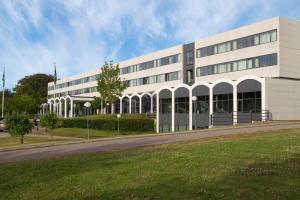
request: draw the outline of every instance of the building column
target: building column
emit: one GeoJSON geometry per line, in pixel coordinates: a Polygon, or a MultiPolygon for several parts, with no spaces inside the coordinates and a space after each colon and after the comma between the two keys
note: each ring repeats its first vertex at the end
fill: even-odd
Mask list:
{"type": "MultiPolygon", "coordinates": [[[[157,105],[156,118],[156,132],[159,133],[159,125],[160,127],[159,120],[159,93],[158,91],[156,98],[156,102],[158,106],[157,105]]],[[[153,106],[152,107],[153,109],[153,106]]]]}
{"type": "Polygon", "coordinates": [[[150,111],[151,115],[153,112],[153,102],[154,104],[153,99],[154,94],[150,96],[150,111]]]}
{"type": "Polygon", "coordinates": [[[122,96],[120,99],[120,109],[119,113],[122,114],[123,110],[121,109],[123,109],[122,102],[122,96]]]}
{"type": "Polygon", "coordinates": [[[115,113],[114,108],[115,110],[115,104],[113,102],[111,105],[111,114],[114,114],[115,113]]]}
{"type": "Polygon", "coordinates": [[[59,117],[62,117],[62,103],[60,99],[59,102],[59,117]]]}
{"type": "Polygon", "coordinates": [[[72,119],[73,115],[73,106],[74,108],[73,100],[71,98],[70,107],[70,116],[72,119]]]}
{"type": "Polygon", "coordinates": [[[193,130],[193,122],[192,124],[193,120],[193,107],[192,94],[192,90],[193,89],[189,90],[189,130],[193,130]]]}
{"type": "Polygon", "coordinates": [[[141,115],[142,111],[142,97],[143,96],[139,97],[139,112],[141,115]]]}
{"type": "Polygon", "coordinates": [[[131,106],[132,108],[131,101],[131,97],[129,97],[129,114],[131,114],[131,106]]]}
{"type": "Polygon", "coordinates": [[[64,118],[67,118],[67,99],[65,99],[64,104],[64,118]]]}
{"type": "Polygon", "coordinates": [[[267,115],[266,111],[267,113],[266,108],[266,87],[265,80],[267,79],[263,78],[261,82],[261,109],[262,121],[266,121],[267,120],[266,118],[267,116],[265,115],[267,115]]]}
{"type": "Polygon", "coordinates": [[[209,89],[209,128],[212,128],[213,124],[212,123],[212,116],[214,112],[213,107],[213,89],[211,86],[209,89]]]}
{"type": "Polygon", "coordinates": [[[236,125],[237,123],[237,86],[235,83],[233,86],[233,125],[236,125]]]}
{"type": "Polygon", "coordinates": [[[175,132],[175,93],[176,92],[172,91],[172,97],[171,110],[172,108],[171,117],[172,118],[171,125],[171,131],[174,132],[175,132]]]}
{"type": "Polygon", "coordinates": [[[50,113],[52,113],[52,103],[50,101],[49,106],[50,113]]]}

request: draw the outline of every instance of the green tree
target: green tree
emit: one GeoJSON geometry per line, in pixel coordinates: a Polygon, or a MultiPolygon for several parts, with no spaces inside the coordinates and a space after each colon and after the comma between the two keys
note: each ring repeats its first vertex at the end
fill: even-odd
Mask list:
{"type": "Polygon", "coordinates": [[[39,74],[29,75],[31,76],[26,76],[20,80],[18,82],[15,88],[14,89],[16,93],[16,95],[21,95],[17,97],[22,97],[24,94],[28,101],[28,96],[30,96],[33,100],[33,107],[26,107],[26,112],[31,113],[31,114],[36,113],[39,109],[41,104],[47,101],[48,84],[49,82],[54,81],[54,76],[45,74],[43,74],[37,73],[39,74]]]}
{"type": "MultiPolygon", "coordinates": [[[[5,104],[4,106],[4,110],[5,114],[12,113],[13,110],[12,99],[14,97],[15,93],[14,93],[10,90],[9,89],[5,89],[4,92],[5,99],[4,104],[5,104]]],[[[2,98],[0,98],[0,109],[2,106],[2,98]]],[[[0,91],[0,95],[2,96],[2,91],[0,91]]]]}
{"type": "MultiPolygon", "coordinates": [[[[49,129],[52,130],[59,127],[59,120],[55,114],[53,113],[48,113],[44,115],[42,115],[41,120],[41,125],[46,128],[46,133],[48,128],[49,129]]],[[[50,130],[50,134],[52,141],[53,139],[52,132],[50,130]]]]}
{"type": "Polygon", "coordinates": [[[103,108],[103,101],[110,103],[112,103],[118,100],[119,96],[121,96],[122,92],[127,88],[127,86],[121,79],[119,75],[120,74],[120,70],[118,65],[113,65],[112,61],[108,64],[106,61],[102,68],[102,72],[99,79],[98,80],[98,84],[97,89],[100,94],[101,102],[101,111],[103,108]]]}
{"type": "Polygon", "coordinates": [[[11,109],[14,111],[19,113],[23,112],[30,113],[35,113],[36,107],[36,102],[33,96],[30,95],[25,93],[24,94],[20,93],[16,93],[11,99],[10,101],[11,109]]]}
{"type": "Polygon", "coordinates": [[[27,134],[32,131],[33,125],[30,121],[28,115],[24,113],[19,114],[15,112],[14,112],[6,118],[6,125],[10,134],[13,136],[20,136],[20,143],[23,144],[24,142],[24,135],[27,134]]]}

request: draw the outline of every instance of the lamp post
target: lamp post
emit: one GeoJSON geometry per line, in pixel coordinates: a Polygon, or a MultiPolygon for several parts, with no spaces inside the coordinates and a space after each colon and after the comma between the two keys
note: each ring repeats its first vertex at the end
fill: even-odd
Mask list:
{"type": "Polygon", "coordinates": [[[106,106],[106,114],[109,114],[109,103],[107,103],[106,106]]]}
{"type": "Polygon", "coordinates": [[[118,136],[120,133],[120,128],[119,123],[121,116],[121,114],[117,114],[118,122],[118,136]]]}
{"type": "Polygon", "coordinates": [[[87,114],[88,108],[92,107],[91,106],[91,103],[90,102],[86,102],[85,104],[84,102],[84,107],[86,108],[86,112],[87,126],[88,139],[90,139],[89,125],[88,120],[88,112],[87,114]]]}
{"type": "Polygon", "coordinates": [[[194,117],[195,131],[197,129],[196,120],[196,104],[197,98],[198,97],[194,96],[193,95],[192,100],[194,107],[194,117]]]}

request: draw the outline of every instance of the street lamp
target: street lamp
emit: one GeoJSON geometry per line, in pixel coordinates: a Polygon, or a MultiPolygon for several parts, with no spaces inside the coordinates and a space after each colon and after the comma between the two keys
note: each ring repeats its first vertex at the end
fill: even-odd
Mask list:
{"type": "Polygon", "coordinates": [[[88,112],[87,114],[88,108],[92,107],[91,106],[91,103],[90,102],[86,102],[85,104],[84,102],[84,106],[86,109],[86,113],[87,125],[88,139],[90,139],[89,125],[88,120],[88,112]]]}
{"type": "Polygon", "coordinates": [[[109,114],[109,103],[107,103],[106,106],[106,114],[109,114]]]}
{"type": "Polygon", "coordinates": [[[117,114],[118,122],[118,136],[120,133],[120,128],[119,123],[121,116],[121,114],[117,114]]]}
{"type": "Polygon", "coordinates": [[[196,105],[197,97],[195,96],[193,96],[192,99],[194,107],[194,117],[195,131],[197,129],[196,120],[196,105]]]}

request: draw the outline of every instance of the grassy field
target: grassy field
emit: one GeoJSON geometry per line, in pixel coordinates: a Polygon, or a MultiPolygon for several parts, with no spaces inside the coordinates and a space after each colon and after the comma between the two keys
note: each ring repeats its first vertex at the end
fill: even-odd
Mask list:
{"type": "MultiPolygon", "coordinates": [[[[78,138],[87,138],[87,129],[77,128],[59,128],[57,129],[51,130],[52,135],[57,136],[75,137],[78,138]]],[[[90,129],[90,137],[91,139],[100,138],[114,137],[128,135],[137,135],[141,133],[139,132],[122,132],[118,133],[118,131],[110,131],[98,130],[90,129]]],[[[42,131],[41,129],[40,133],[45,134],[45,131],[42,131]]],[[[142,133],[145,134],[147,133],[142,133]]]]}
{"type": "Polygon", "coordinates": [[[65,141],[65,139],[59,138],[60,139],[56,138],[55,137],[52,141],[50,137],[39,137],[27,135],[25,135],[24,139],[24,143],[22,146],[20,143],[20,137],[1,137],[0,140],[0,148],[13,147],[28,146],[36,144],[43,144],[52,143],[54,142],[65,141]]]}
{"type": "Polygon", "coordinates": [[[36,161],[30,161],[13,164],[0,164],[0,199],[102,199],[189,199],[292,199],[299,199],[300,195],[300,129],[291,130],[240,135],[222,137],[186,143],[180,143],[114,153],[98,154],[87,154],[36,161]]]}

